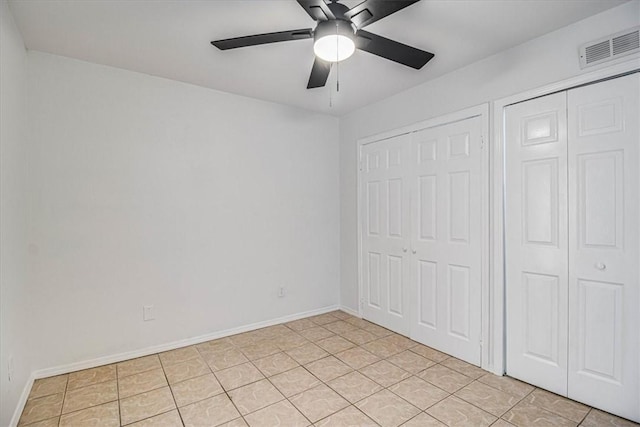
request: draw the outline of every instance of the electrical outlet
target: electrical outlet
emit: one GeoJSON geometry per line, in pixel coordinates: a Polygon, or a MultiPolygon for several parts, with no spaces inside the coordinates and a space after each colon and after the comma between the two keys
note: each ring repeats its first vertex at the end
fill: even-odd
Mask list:
{"type": "Polygon", "coordinates": [[[7,371],[8,373],[8,381],[11,383],[14,376],[14,361],[13,356],[9,356],[8,361],[7,371]]]}
{"type": "Polygon", "coordinates": [[[155,312],[153,304],[148,306],[143,306],[143,321],[148,321],[155,320],[155,312]]]}
{"type": "Polygon", "coordinates": [[[278,293],[278,297],[284,297],[285,295],[285,288],[286,287],[283,286],[279,287],[278,293]]]}

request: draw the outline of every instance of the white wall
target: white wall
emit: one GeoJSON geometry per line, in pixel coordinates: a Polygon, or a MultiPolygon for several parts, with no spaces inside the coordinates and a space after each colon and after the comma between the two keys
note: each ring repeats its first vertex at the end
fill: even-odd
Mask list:
{"type": "Polygon", "coordinates": [[[31,372],[31,354],[29,350],[24,311],[27,301],[28,270],[27,239],[28,231],[26,190],[27,186],[26,101],[26,66],[27,56],[22,39],[14,23],[6,1],[2,0],[0,4],[0,391],[0,425],[7,426],[24,387],[28,380],[31,372]],[[14,366],[11,383],[8,379],[9,357],[12,357],[14,366]]]}
{"type": "Polygon", "coordinates": [[[32,183],[30,188],[33,233],[29,248],[34,264],[34,286],[25,309],[34,319],[29,335],[33,344],[34,370],[130,351],[337,304],[339,297],[339,196],[338,123],[336,118],[146,75],[36,52],[29,52],[28,95],[32,183]],[[142,305],[155,305],[157,320],[142,322],[142,305]],[[284,284],[287,296],[278,299],[276,290],[284,284]]]}
{"type": "Polygon", "coordinates": [[[578,59],[578,47],[584,43],[640,24],[640,0],[632,1],[485,59],[345,116],[340,118],[340,148],[341,304],[356,311],[358,295],[357,272],[357,139],[442,115],[581,74],[578,59]]]}

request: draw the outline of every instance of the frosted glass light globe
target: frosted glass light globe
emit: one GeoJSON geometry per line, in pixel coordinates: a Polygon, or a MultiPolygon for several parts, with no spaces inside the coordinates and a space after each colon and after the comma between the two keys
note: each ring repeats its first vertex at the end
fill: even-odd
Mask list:
{"type": "Polygon", "coordinates": [[[329,34],[316,40],[314,44],[314,53],[321,59],[330,62],[338,62],[348,58],[355,52],[355,45],[352,39],[343,35],[329,34]]]}

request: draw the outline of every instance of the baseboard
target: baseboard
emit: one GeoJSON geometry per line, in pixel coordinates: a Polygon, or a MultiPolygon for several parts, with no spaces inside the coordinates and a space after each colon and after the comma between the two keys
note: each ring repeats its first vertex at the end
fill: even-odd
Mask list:
{"type": "Polygon", "coordinates": [[[19,419],[25,406],[31,389],[35,380],[34,372],[32,372],[25,385],[21,394],[15,410],[9,425],[9,427],[17,427],[18,425],[19,419]]]}
{"type": "Polygon", "coordinates": [[[342,305],[338,308],[342,311],[346,312],[346,313],[356,317],[361,318],[362,317],[359,312],[348,307],[342,305]]]}
{"type": "MultiPolygon", "coordinates": [[[[123,353],[101,357],[89,360],[33,371],[23,391],[11,421],[11,427],[16,427],[23,410],[33,383],[37,379],[64,374],[80,370],[88,369],[100,366],[171,350],[233,335],[258,329],[329,312],[341,309],[337,304],[317,309],[298,313],[238,327],[159,345],[123,353]]],[[[349,312],[347,308],[343,310],[349,312]]]]}

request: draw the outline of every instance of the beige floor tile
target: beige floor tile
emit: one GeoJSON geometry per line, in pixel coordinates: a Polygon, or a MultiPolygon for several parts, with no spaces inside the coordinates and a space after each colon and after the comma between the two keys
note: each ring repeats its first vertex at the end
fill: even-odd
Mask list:
{"type": "Polygon", "coordinates": [[[220,395],[183,407],[179,409],[185,427],[190,427],[217,426],[233,420],[241,416],[225,393],[220,395]]]}
{"type": "Polygon", "coordinates": [[[64,396],[64,392],[56,394],[28,400],[23,411],[19,421],[19,425],[29,424],[55,417],[61,414],[64,396]]]}
{"type": "Polygon", "coordinates": [[[419,409],[387,390],[383,390],[364,399],[355,405],[368,416],[383,427],[393,427],[401,425],[415,416],[420,413],[419,409]]]}
{"type": "Polygon", "coordinates": [[[215,372],[216,377],[225,390],[231,390],[264,378],[264,377],[254,365],[250,363],[245,363],[243,364],[215,372]]]}
{"type": "Polygon", "coordinates": [[[304,415],[312,422],[316,422],[323,418],[333,414],[350,405],[348,402],[334,391],[324,384],[322,384],[311,389],[305,391],[290,398],[291,403],[304,415]]]}
{"type": "Polygon", "coordinates": [[[29,399],[31,399],[60,393],[64,393],[66,389],[68,379],[68,375],[61,375],[57,376],[35,380],[29,395],[29,399]]]}
{"type": "Polygon", "coordinates": [[[352,368],[342,362],[333,356],[330,356],[325,358],[315,361],[305,365],[305,368],[322,381],[326,382],[346,374],[352,371],[352,368]]]}
{"type": "Polygon", "coordinates": [[[495,423],[490,426],[492,427],[514,427],[514,425],[502,419],[500,419],[495,422],[495,423]]]}
{"type": "Polygon", "coordinates": [[[119,405],[117,401],[103,404],[104,405],[95,406],[75,412],[63,415],[60,419],[59,427],[63,427],[119,427],[120,425],[119,405]]]}
{"type": "Polygon", "coordinates": [[[164,367],[175,364],[184,362],[188,360],[200,357],[199,353],[195,346],[190,346],[188,347],[180,348],[173,350],[165,352],[159,354],[160,361],[164,367]]]}
{"type": "Polygon", "coordinates": [[[237,347],[241,347],[256,344],[260,342],[265,340],[265,338],[255,331],[250,331],[252,332],[248,332],[228,337],[233,344],[237,347]]]}
{"type": "Polygon", "coordinates": [[[339,319],[331,314],[332,313],[326,313],[324,314],[318,315],[307,318],[313,322],[318,325],[325,325],[334,322],[338,321],[339,319]]]}
{"type": "Polygon", "coordinates": [[[337,334],[341,334],[358,329],[357,327],[347,322],[340,320],[327,324],[323,326],[332,332],[337,334]]]}
{"type": "Polygon", "coordinates": [[[526,401],[531,404],[576,422],[581,422],[589,412],[590,408],[582,404],[544,390],[536,389],[526,397],[526,401]]]}
{"type": "Polygon", "coordinates": [[[383,360],[358,370],[362,373],[379,384],[384,387],[388,387],[409,377],[411,374],[404,370],[384,360],[383,360]]]}
{"type": "Polygon", "coordinates": [[[185,406],[217,395],[224,392],[222,387],[212,373],[208,374],[170,385],[175,400],[178,407],[185,406]]]}
{"type": "Polygon", "coordinates": [[[412,376],[390,387],[389,390],[403,398],[415,406],[422,410],[424,410],[435,404],[449,396],[449,393],[415,376],[412,376]]]}
{"type": "Polygon", "coordinates": [[[229,396],[236,407],[243,416],[256,411],[284,399],[284,396],[267,380],[265,379],[236,389],[229,392],[229,396]]]}
{"type": "Polygon", "coordinates": [[[247,427],[248,425],[244,420],[243,418],[236,418],[236,419],[220,425],[219,427],[247,427]]]}
{"type": "Polygon", "coordinates": [[[335,354],[336,357],[354,369],[360,369],[364,367],[374,363],[380,360],[380,358],[361,347],[357,347],[335,354]]]}
{"type": "Polygon", "coordinates": [[[333,414],[346,407],[349,406],[349,402],[342,398],[339,394],[332,390],[324,384],[320,385],[296,395],[289,399],[300,412],[312,422],[318,421],[333,414]]]}
{"type": "Polygon", "coordinates": [[[182,421],[179,414],[177,410],[173,410],[168,412],[128,425],[127,427],[183,427],[182,421]]]}
{"type": "Polygon", "coordinates": [[[341,310],[337,310],[329,313],[331,314],[331,315],[341,320],[346,320],[352,318],[357,318],[352,315],[341,310]]]}
{"type": "Polygon", "coordinates": [[[315,342],[334,335],[334,333],[320,326],[316,326],[301,331],[298,333],[308,340],[315,342]]]}
{"type": "Polygon", "coordinates": [[[162,367],[158,355],[151,355],[122,362],[117,364],[117,368],[118,378],[122,378],[131,375],[155,369],[162,367]]]}
{"type": "Polygon", "coordinates": [[[169,365],[163,368],[169,384],[173,384],[192,378],[212,372],[209,367],[202,358],[198,356],[198,358],[192,359],[176,364],[169,365]]]}
{"type": "Polygon", "coordinates": [[[522,401],[515,406],[502,416],[503,419],[516,426],[521,427],[546,427],[550,426],[559,427],[575,427],[578,423],[567,419],[555,414],[523,401],[522,401]]]}
{"type": "Polygon", "coordinates": [[[353,317],[352,317],[348,319],[341,319],[359,328],[363,329],[368,326],[373,324],[361,318],[353,317]]]}
{"type": "Polygon", "coordinates": [[[118,396],[121,399],[152,390],[163,387],[168,385],[164,372],[164,371],[160,368],[138,374],[136,374],[122,378],[118,382],[118,396]]]}
{"type": "Polygon", "coordinates": [[[335,335],[334,336],[321,340],[316,343],[318,346],[322,348],[329,353],[334,354],[346,350],[355,346],[353,343],[339,336],[335,335]]]}
{"type": "Polygon", "coordinates": [[[280,337],[274,338],[272,341],[280,350],[285,351],[300,347],[304,345],[309,344],[309,340],[308,340],[300,334],[293,332],[287,334],[280,337]]]}
{"type": "Polygon", "coordinates": [[[498,376],[491,373],[488,373],[477,379],[481,382],[499,390],[515,396],[519,398],[523,398],[534,390],[534,387],[528,384],[519,381],[507,376],[498,376]]]}
{"type": "Polygon", "coordinates": [[[486,374],[487,371],[463,361],[453,357],[451,357],[441,362],[441,364],[450,368],[466,376],[476,379],[486,374]]]}
{"type": "Polygon", "coordinates": [[[441,365],[435,365],[418,374],[419,377],[450,393],[453,393],[472,382],[473,379],[441,365]]]}
{"type": "Polygon", "coordinates": [[[367,323],[360,327],[365,330],[369,332],[378,337],[382,337],[387,336],[393,334],[393,332],[387,329],[374,324],[369,322],[367,322],[367,323]]]}
{"type": "Polygon", "coordinates": [[[467,426],[482,427],[490,425],[498,419],[496,417],[458,398],[454,396],[450,396],[426,410],[426,413],[451,427],[460,426],[467,426]]]}
{"type": "Polygon", "coordinates": [[[286,323],[284,325],[295,331],[300,331],[318,326],[318,325],[307,318],[305,319],[301,319],[294,321],[286,323]]]}
{"type": "Polygon", "coordinates": [[[214,372],[232,367],[233,366],[239,365],[247,362],[248,360],[244,354],[238,349],[235,347],[229,350],[212,352],[201,352],[203,358],[208,365],[214,372]]]}
{"type": "Polygon", "coordinates": [[[394,333],[381,339],[383,342],[387,342],[395,345],[404,349],[409,349],[420,344],[404,336],[394,333]]]}
{"type": "Polygon", "coordinates": [[[397,366],[413,374],[417,374],[417,373],[426,369],[435,364],[436,363],[408,350],[394,355],[388,358],[387,360],[397,366]]]}
{"type": "Polygon", "coordinates": [[[424,357],[435,362],[439,363],[449,358],[450,356],[444,353],[438,351],[427,346],[421,345],[416,345],[409,350],[424,357]]]}
{"type": "Polygon", "coordinates": [[[103,382],[114,380],[116,379],[116,369],[115,365],[108,365],[76,372],[70,373],[67,386],[67,391],[103,382]]]}
{"type": "Polygon", "coordinates": [[[288,400],[283,400],[246,416],[245,418],[250,427],[304,427],[309,426],[309,422],[288,400]]]}
{"type": "Polygon", "coordinates": [[[320,381],[303,367],[298,367],[274,376],[269,379],[278,389],[282,393],[287,397],[295,395],[312,388],[320,384],[320,381]]]}
{"type": "Polygon", "coordinates": [[[316,345],[311,343],[286,351],[286,353],[299,363],[303,365],[322,358],[328,356],[329,354],[321,348],[316,345]]]}
{"type": "Polygon", "coordinates": [[[357,328],[346,332],[341,334],[342,337],[357,345],[361,345],[378,339],[375,335],[362,329],[357,328]]]}
{"type": "Polygon", "coordinates": [[[329,386],[350,402],[354,403],[379,391],[382,390],[382,387],[370,379],[358,372],[352,372],[328,382],[329,386]]]}
{"type": "Polygon", "coordinates": [[[522,399],[493,388],[476,380],[455,393],[456,396],[498,417],[502,415],[522,399]]]}
{"type": "Polygon", "coordinates": [[[362,345],[361,347],[381,358],[387,358],[393,355],[401,352],[406,349],[388,341],[384,340],[384,338],[380,338],[378,339],[367,343],[362,345]]]}
{"type": "Polygon", "coordinates": [[[605,412],[594,409],[593,408],[579,426],[584,427],[636,427],[640,425],[634,422],[624,419],[620,418],[605,412]]]}
{"type": "Polygon", "coordinates": [[[264,341],[259,343],[250,345],[249,346],[241,347],[240,349],[249,360],[253,360],[260,359],[273,354],[277,353],[281,351],[279,347],[272,343],[268,341],[264,341]]]}
{"type": "Polygon", "coordinates": [[[437,420],[426,413],[422,412],[404,424],[402,424],[402,427],[446,427],[446,425],[437,420]]]}
{"type": "Polygon", "coordinates": [[[316,427],[338,427],[336,426],[345,427],[378,427],[378,424],[365,415],[362,411],[353,406],[350,406],[322,420],[315,424],[316,427]]]}
{"type": "Polygon", "coordinates": [[[34,423],[29,424],[24,426],[25,427],[58,427],[59,423],[60,417],[54,417],[56,418],[51,418],[34,423]]]}
{"type": "Polygon", "coordinates": [[[120,400],[121,423],[124,425],[128,424],[166,412],[176,408],[171,392],[168,386],[163,388],[140,394],[120,400]]]}
{"type": "Polygon", "coordinates": [[[92,385],[66,392],[62,413],[64,414],[99,405],[109,402],[118,400],[117,380],[113,380],[92,385]]]}
{"type": "Polygon", "coordinates": [[[235,348],[229,337],[213,340],[198,344],[194,347],[201,353],[206,353],[226,351],[235,348]]]}
{"type": "Polygon", "coordinates": [[[299,365],[293,358],[282,352],[280,352],[255,361],[253,363],[265,376],[269,377],[281,373],[299,366],[299,365]]]}

